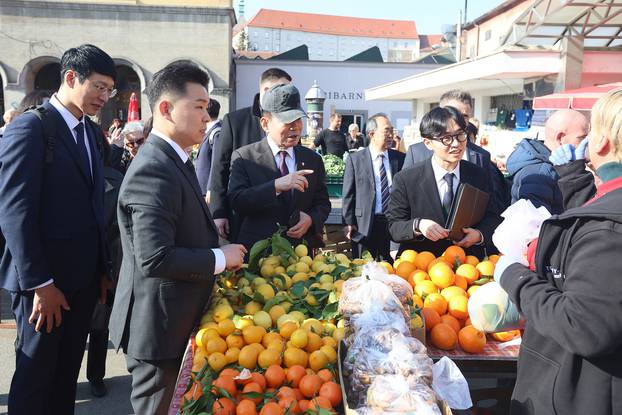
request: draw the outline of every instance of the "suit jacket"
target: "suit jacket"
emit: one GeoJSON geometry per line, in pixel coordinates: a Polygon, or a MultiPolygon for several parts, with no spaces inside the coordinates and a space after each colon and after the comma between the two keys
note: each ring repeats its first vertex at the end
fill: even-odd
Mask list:
{"type": "Polygon", "coordinates": [[[314,173],[306,176],[310,186],[303,192],[294,191],[292,206],[287,204],[283,194],[276,196],[274,181],[281,176],[266,137],[259,142],[241,148],[235,151],[232,158],[232,167],[228,195],[231,206],[243,219],[237,241],[249,248],[257,241],[271,236],[277,229],[279,224],[287,226],[291,213],[295,210],[303,211],[311,216],[313,223],[304,237],[311,247],[323,246],[322,241],[323,226],[331,208],[325,180],[325,170],[321,157],[310,149],[300,146],[294,146],[297,169],[312,169],[314,173]]]}
{"type": "MultiPolygon", "coordinates": [[[[432,159],[417,163],[410,169],[404,169],[393,178],[393,183],[388,216],[389,224],[389,231],[393,240],[400,243],[400,253],[407,249],[413,249],[418,252],[426,250],[432,252],[437,256],[441,255],[452,242],[448,240],[433,242],[420,235],[416,236],[413,230],[413,222],[415,218],[429,219],[445,227],[446,218],[443,213],[442,206],[432,166],[432,159]]],[[[501,220],[499,216],[489,202],[485,217],[473,227],[483,233],[485,245],[479,246],[473,246],[466,251],[481,258],[485,254],[484,247],[493,251],[492,234],[501,220]]],[[[460,164],[460,182],[468,183],[481,190],[490,193],[490,187],[482,169],[472,163],[462,160],[460,164]]]]}
{"type": "Polygon", "coordinates": [[[110,322],[110,336],[116,347],[123,347],[126,354],[136,359],[154,360],[178,358],[182,356],[186,343],[210,296],[214,281],[215,256],[211,248],[218,247],[217,231],[199,187],[195,172],[183,163],[173,148],[158,136],[152,134],[130,165],[121,187],[117,212],[123,251],[123,258],[110,322]]]}
{"type": "Polygon", "coordinates": [[[223,119],[220,137],[214,148],[213,162],[209,184],[210,196],[210,208],[214,218],[231,218],[231,211],[227,197],[227,192],[230,176],[230,170],[232,155],[234,151],[246,145],[260,141],[266,135],[260,125],[259,106],[259,94],[256,94],[254,105],[226,114],[223,119]]]}
{"type": "MultiPolygon", "coordinates": [[[[350,154],[347,158],[343,184],[343,196],[342,213],[345,223],[349,225],[355,225],[359,229],[353,235],[353,241],[359,241],[364,237],[369,237],[371,232],[376,202],[376,196],[375,181],[371,153],[368,147],[363,150],[350,154]]],[[[405,157],[403,153],[389,148],[388,153],[392,177],[394,177],[402,168],[405,157]]]]}
{"type": "Polygon", "coordinates": [[[14,292],[28,290],[53,278],[56,286],[67,295],[91,284],[98,275],[108,271],[107,257],[105,247],[103,157],[96,142],[101,134],[96,125],[85,116],[85,125],[89,141],[93,176],[82,167],[75,139],[61,115],[50,103],[46,103],[47,120],[55,126],[53,160],[49,163],[45,161],[47,141],[44,137],[42,123],[34,114],[28,113],[19,116],[8,126],[0,144],[0,228],[7,242],[0,263],[0,279],[1,287],[14,292]]]}
{"type": "MultiPolygon", "coordinates": [[[[490,182],[492,207],[499,213],[503,212],[510,204],[510,192],[502,173],[499,170],[492,162],[490,153],[481,147],[470,141],[467,141],[467,157],[468,161],[484,169],[486,176],[490,182]]],[[[409,146],[404,163],[404,169],[411,168],[417,163],[431,158],[433,153],[421,142],[409,146]]]]}
{"type": "Polygon", "coordinates": [[[213,157],[213,150],[216,142],[218,141],[222,127],[222,122],[218,119],[207,132],[203,141],[199,148],[195,162],[197,175],[203,195],[207,194],[213,157]]]}

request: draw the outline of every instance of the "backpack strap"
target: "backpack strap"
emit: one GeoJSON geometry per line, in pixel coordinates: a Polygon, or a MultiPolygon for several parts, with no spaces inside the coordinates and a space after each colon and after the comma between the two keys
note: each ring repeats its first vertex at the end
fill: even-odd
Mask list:
{"type": "Polygon", "coordinates": [[[49,164],[53,162],[54,156],[56,126],[56,120],[49,114],[49,110],[42,106],[33,107],[33,106],[27,109],[27,112],[31,113],[37,117],[42,124],[43,134],[45,142],[45,147],[44,164],[49,164]]]}

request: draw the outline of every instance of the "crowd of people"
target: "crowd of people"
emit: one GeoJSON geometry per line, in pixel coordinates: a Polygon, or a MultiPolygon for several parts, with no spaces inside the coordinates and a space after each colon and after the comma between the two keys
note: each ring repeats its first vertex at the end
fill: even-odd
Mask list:
{"type": "Polygon", "coordinates": [[[367,118],[363,135],[354,123],[342,134],[340,114],[331,114],[328,128],[319,133],[309,149],[300,144],[305,113],[294,77],[277,67],[263,72],[252,106],[220,116],[220,104],[208,94],[209,75],[191,62],[169,64],[154,74],[146,92],[152,117],[144,122],[114,120],[106,135],[92,119],[115,93],[116,69],[110,56],[94,45],[83,45],[67,50],[61,58],[61,88],[50,97],[32,96],[23,108],[7,112],[0,142],[0,215],[1,243],[0,286],[11,293],[17,328],[16,365],[8,400],[9,414],[73,414],[77,379],[88,337],[87,375],[94,396],[105,396],[105,363],[108,338],[124,353],[132,379],[131,402],[136,414],[167,414],[186,343],[210,298],[216,274],[241,267],[252,245],[284,227],[284,235],[294,243],[305,241],[312,248],[323,247],[323,226],[331,210],[321,152],[346,158],[342,204],[343,223],[355,257],[368,250],[375,258],[389,261],[407,248],[439,255],[452,243],[479,257],[497,252],[491,236],[502,219],[500,215],[511,203],[524,198],[552,213],[529,248],[527,260],[502,254],[493,276],[506,291],[527,322],[521,348],[512,414],[579,413],[616,414],[622,402],[615,391],[621,379],[619,357],[622,334],[622,285],[615,280],[620,268],[612,257],[622,245],[622,90],[612,91],[597,102],[589,120],[579,112],[562,109],[547,120],[544,143],[526,138],[508,159],[509,182],[491,159],[490,153],[476,144],[477,129],[472,123],[472,98],[466,91],[448,91],[420,121],[421,142],[404,149],[388,115],[378,113],[367,118]],[[469,185],[491,195],[482,220],[462,229],[462,237],[452,240],[446,224],[461,185],[469,185]],[[192,148],[199,148],[193,161],[190,156],[192,148]]]}

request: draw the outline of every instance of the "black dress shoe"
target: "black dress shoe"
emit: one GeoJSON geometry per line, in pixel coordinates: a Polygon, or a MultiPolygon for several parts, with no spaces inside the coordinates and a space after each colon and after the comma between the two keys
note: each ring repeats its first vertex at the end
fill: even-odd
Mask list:
{"type": "Polygon", "coordinates": [[[104,380],[98,380],[96,381],[89,381],[91,390],[91,394],[95,397],[102,397],[106,395],[107,393],[107,389],[103,381],[104,380]]]}

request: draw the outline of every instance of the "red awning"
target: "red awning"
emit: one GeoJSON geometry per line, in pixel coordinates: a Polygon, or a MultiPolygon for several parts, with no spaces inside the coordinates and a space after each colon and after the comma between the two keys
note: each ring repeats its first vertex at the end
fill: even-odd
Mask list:
{"type": "Polygon", "coordinates": [[[622,82],[613,83],[600,85],[565,91],[564,92],[547,95],[535,98],[533,104],[533,110],[556,110],[560,109],[591,110],[596,101],[603,95],[613,89],[622,88],[622,82]]]}

